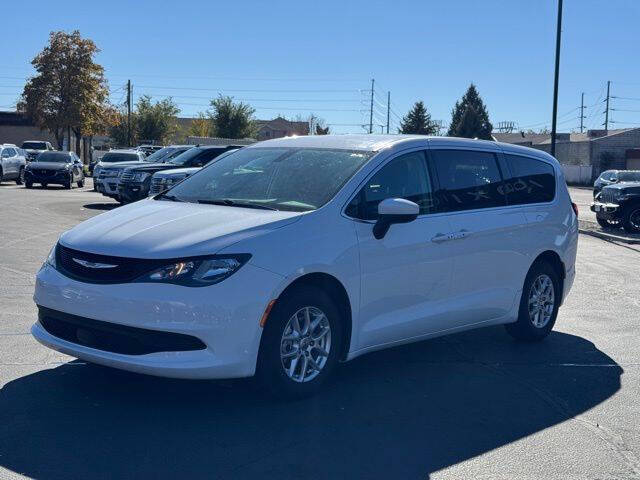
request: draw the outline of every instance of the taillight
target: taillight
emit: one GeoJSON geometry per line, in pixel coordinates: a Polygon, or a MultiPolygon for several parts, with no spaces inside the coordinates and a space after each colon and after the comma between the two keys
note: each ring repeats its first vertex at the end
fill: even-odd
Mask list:
{"type": "Polygon", "coordinates": [[[577,218],[579,213],[579,212],[577,204],[575,202],[571,202],[572,207],[574,212],[576,216],[577,218]]]}

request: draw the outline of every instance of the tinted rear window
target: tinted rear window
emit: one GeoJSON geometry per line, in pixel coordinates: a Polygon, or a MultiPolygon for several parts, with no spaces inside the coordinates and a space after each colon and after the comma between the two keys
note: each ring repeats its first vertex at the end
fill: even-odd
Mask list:
{"type": "Polygon", "coordinates": [[[23,142],[22,147],[24,149],[31,149],[46,150],[47,146],[45,142],[23,142]]]}
{"type": "Polygon", "coordinates": [[[502,179],[495,154],[487,152],[464,150],[434,150],[432,154],[433,162],[439,182],[439,188],[435,195],[438,210],[445,212],[497,207],[506,205],[502,179]]]}
{"type": "Polygon", "coordinates": [[[555,195],[555,179],[554,168],[549,164],[540,160],[521,156],[519,155],[505,155],[512,177],[505,186],[507,193],[509,204],[525,204],[549,202],[552,201],[555,195]]]}
{"type": "Polygon", "coordinates": [[[139,157],[137,153],[107,153],[102,157],[101,161],[104,163],[125,162],[128,161],[138,161],[140,157],[139,157]]]}

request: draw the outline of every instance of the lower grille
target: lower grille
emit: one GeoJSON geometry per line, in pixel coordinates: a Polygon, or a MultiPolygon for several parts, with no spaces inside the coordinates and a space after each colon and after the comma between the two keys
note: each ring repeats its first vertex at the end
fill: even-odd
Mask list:
{"type": "Polygon", "coordinates": [[[142,275],[171,261],[165,260],[155,260],[108,256],[74,250],[58,244],[56,248],[56,257],[57,269],[66,276],[88,283],[109,284],[131,282],[142,275]]]}
{"type": "Polygon", "coordinates": [[[108,352],[130,355],[141,355],[160,352],[192,351],[206,349],[206,345],[199,339],[189,335],[138,328],[90,319],[60,312],[43,307],[39,307],[39,322],[46,331],[56,337],[73,343],[108,352]]]}

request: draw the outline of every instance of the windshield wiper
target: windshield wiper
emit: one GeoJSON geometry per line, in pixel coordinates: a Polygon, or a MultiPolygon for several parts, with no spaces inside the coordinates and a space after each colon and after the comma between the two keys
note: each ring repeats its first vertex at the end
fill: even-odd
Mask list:
{"type": "Polygon", "coordinates": [[[218,205],[232,206],[244,208],[251,208],[256,209],[277,211],[278,209],[273,207],[255,203],[247,202],[240,202],[229,199],[217,199],[209,200],[201,199],[196,201],[201,204],[218,205]]]}
{"type": "Polygon", "coordinates": [[[156,197],[154,198],[157,200],[165,199],[170,201],[179,202],[184,202],[184,201],[173,195],[162,193],[156,197]]]}

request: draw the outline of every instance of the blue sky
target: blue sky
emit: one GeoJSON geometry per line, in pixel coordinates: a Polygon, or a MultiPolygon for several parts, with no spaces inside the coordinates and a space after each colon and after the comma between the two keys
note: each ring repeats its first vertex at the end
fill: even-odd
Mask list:
{"type": "MultiPolygon", "coordinates": [[[[434,118],[449,122],[452,105],[474,81],[487,105],[491,122],[514,121],[523,129],[550,126],[557,0],[345,1],[296,2],[274,1],[133,2],[39,1],[4,3],[0,66],[0,109],[9,109],[18,96],[26,76],[31,72],[29,61],[45,46],[49,31],[78,29],[102,49],[97,59],[105,68],[114,103],[122,100],[125,80],[132,79],[135,98],[144,92],[158,99],[171,95],[187,117],[207,108],[208,100],[219,92],[253,104],[258,118],[307,116],[311,112],[325,119],[335,132],[363,132],[359,125],[368,121],[370,79],[376,78],[375,124],[386,123],[386,91],[391,91],[393,129],[415,100],[423,100],[434,118]]],[[[584,92],[588,128],[602,124],[606,80],[612,80],[612,99],[611,129],[640,125],[640,63],[638,59],[640,0],[565,0],[559,98],[559,130],[566,131],[579,127],[580,92],[584,92]]]]}

